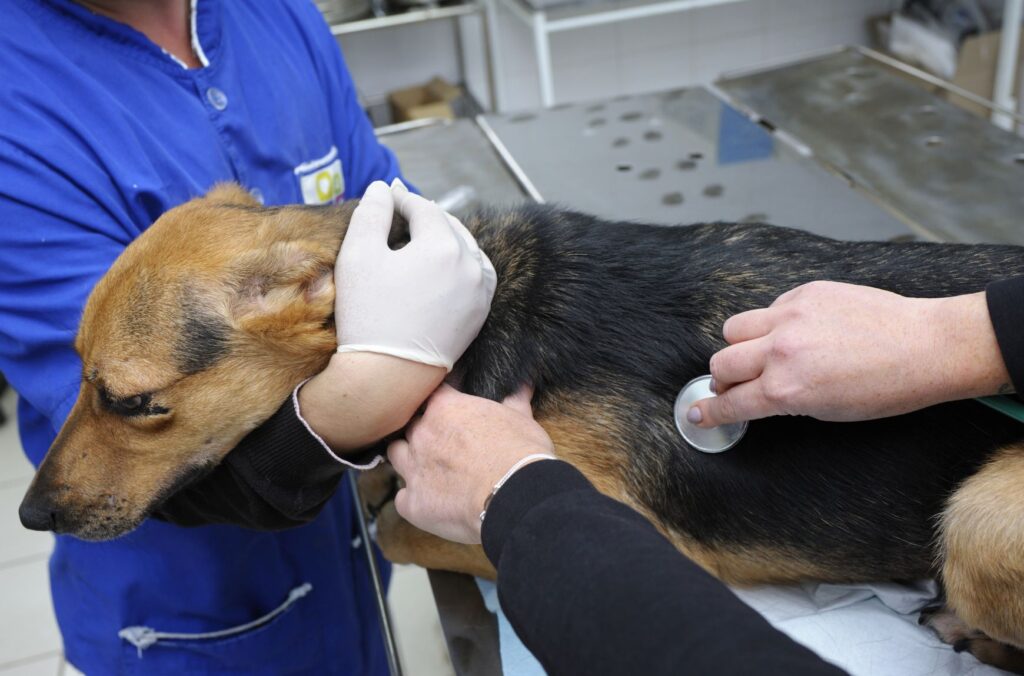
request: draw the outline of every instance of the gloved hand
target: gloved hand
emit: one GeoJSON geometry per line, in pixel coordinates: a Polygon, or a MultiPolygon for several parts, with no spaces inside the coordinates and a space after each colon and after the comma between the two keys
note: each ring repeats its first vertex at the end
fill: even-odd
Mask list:
{"type": "Polygon", "coordinates": [[[379,181],[370,185],[353,215],[335,267],[338,352],[369,352],[382,353],[450,370],[476,336],[488,314],[497,279],[492,264],[463,224],[428,200],[413,194],[396,178],[391,187],[379,181]],[[387,241],[395,209],[409,222],[411,241],[400,250],[390,250],[387,241]]]}

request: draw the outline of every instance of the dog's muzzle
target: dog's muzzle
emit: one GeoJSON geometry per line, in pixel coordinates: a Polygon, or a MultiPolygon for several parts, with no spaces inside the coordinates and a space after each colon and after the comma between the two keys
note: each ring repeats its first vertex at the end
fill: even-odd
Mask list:
{"type": "Polygon", "coordinates": [[[28,529],[38,531],[57,531],[60,516],[59,509],[49,499],[47,495],[39,496],[30,491],[25,497],[19,508],[19,517],[23,526],[28,529]]]}

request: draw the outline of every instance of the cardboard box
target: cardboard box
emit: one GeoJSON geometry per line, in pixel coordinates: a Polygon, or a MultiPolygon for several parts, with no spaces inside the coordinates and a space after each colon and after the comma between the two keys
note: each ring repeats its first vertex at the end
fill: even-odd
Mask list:
{"type": "MultiPolygon", "coordinates": [[[[958,51],[956,73],[950,82],[954,85],[989,100],[993,98],[995,77],[998,60],[1001,31],[992,31],[987,33],[971,36],[965,39],[958,51]]],[[[937,86],[927,84],[912,76],[893,70],[897,73],[909,80],[960,107],[982,117],[988,118],[992,115],[989,109],[937,86]]],[[[869,19],[869,26],[876,48],[892,56],[888,49],[889,25],[890,16],[886,15],[869,19]]],[[[1018,78],[1024,70],[1024,63],[1018,58],[1018,78]]],[[[1024,49],[1024,30],[1022,30],[1022,49],[1024,49]]],[[[919,64],[911,64],[919,68],[919,64]]]]}
{"type": "Polygon", "coordinates": [[[436,76],[428,83],[391,92],[388,98],[391,106],[394,122],[400,122],[428,118],[435,118],[454,119],[455,115],[452,103],[461,96],[461,89],[436,76]]]}
{"type": "MultiPolygon", "coordinates": [[[[961,46],[959,53],[956,73],[951,82],[955,85],[989,100],[993,100],[1001,34],[1001,30],[968,37],[961,46]]],[[[989,109],[954,94],[950,94],[946,97],[954,104],[980,116],[988,117],[991,113],[989,109]]],[[[1018,63],[1017,80],[1021,73],[1021,60],[1018,54],[1018,63]]]]}

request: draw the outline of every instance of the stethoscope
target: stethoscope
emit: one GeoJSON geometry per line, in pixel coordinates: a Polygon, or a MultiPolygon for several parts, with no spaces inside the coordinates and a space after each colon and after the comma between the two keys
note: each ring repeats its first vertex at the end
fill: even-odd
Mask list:
{"type": "Polygon", "coordinates": [[[716,396],[709,387],[713,376],[705,375],[693,379],[682,388],[674,404],[674,416],[676,427],[683,438],[690,446],[704,453],[719,453],[733,448],[744,436],[748,428],[746,421],[709,428],[701,428],[688,421],[687,414],[692,405],[701,400],[716,396]]]}

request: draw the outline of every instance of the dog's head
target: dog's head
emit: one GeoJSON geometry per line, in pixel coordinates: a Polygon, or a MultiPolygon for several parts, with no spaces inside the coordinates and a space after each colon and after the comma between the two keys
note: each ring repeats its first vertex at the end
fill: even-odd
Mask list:
{"type": "Polygon", "coordinates": [[[237,185],[222,185],[206,196],[168,211],[123,252],[89,296],[75,344],[84,368],[77,402],[43,462],[20,508],[25,527],[69,533],[85,539],[109,539],[133,530],[162,499],[220,461],[248,432],[272,415],[299,381],[323,369],[335,346],[333,264],[353,206],[262,208],[237,185]]]}

